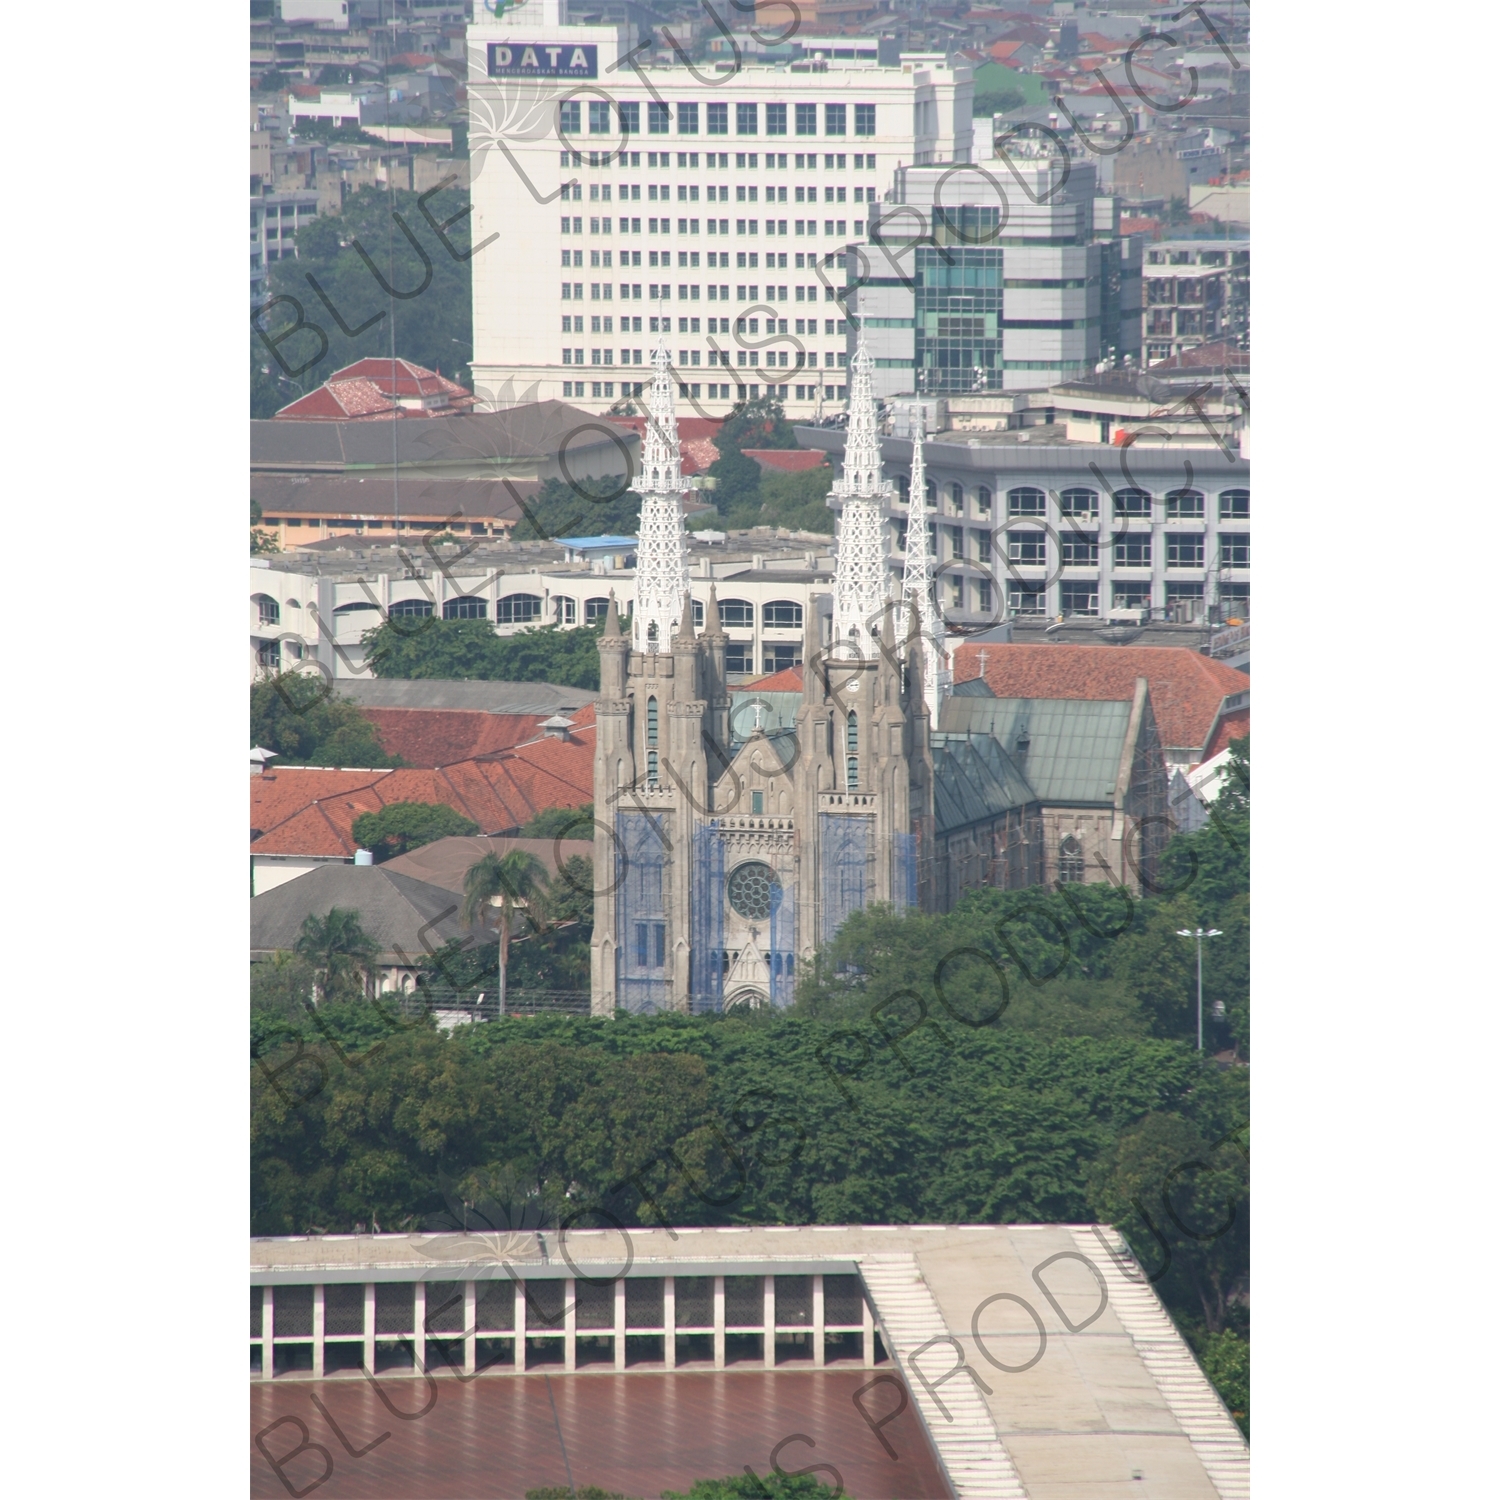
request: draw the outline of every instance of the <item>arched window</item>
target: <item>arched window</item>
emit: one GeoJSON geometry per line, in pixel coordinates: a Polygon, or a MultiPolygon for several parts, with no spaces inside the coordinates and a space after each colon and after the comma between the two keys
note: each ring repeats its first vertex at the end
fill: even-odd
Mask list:
{"type": "Polygon", "coordinates": [[[987,486],[980,486],[976,493],[976,503],[979,514],[983,517],[988,517],[991,513],[993,501],[992,491],[987,486]]]}
{"type": "Polygon", "coordinates": [[[301,607],[298,600],[291,598],[285,602],[285,608],[291,610],[297,609],[301,607]]]}
{"type": "Polygon", "coordinates": [[[1219,496],[1219,519],[1249,519],[1250,492],[1244,489],[1234,489],[1221,492],[1219,496]]]}
{"type": "Polygon", "coordinates": [[[1098,516],[1098,493],[1087,487],[1073,487],[1062,491],[1060,497],[1061,514],[1068,517],[1093,518],[1098,516]]]}
{"type": "Polygon", "coordinates": [[[692,603],[693,626],[700,630],[704,627],[705,609],[704,602],[694,599],[692,603]]]}
{"type": "Polygon", "coordinates": [[[443,602],[443,619],[448,620],[483,619],[487,618],[487,600],[473,596],[462,596],[443,602]]]}
{"type": "MultiPolygon", "coordinates": [[[[542,600],[539,596],[523,593],[516,593],[497,600],[496,623],[525,623],[540,619],[542,612],[542,600]]],[[[480,612],[479,617],[483,617],[483,601],[479,600],[480,612]]]]}
{"type": "Polygon", "coordinates": [[[556,623],[561,626],[571,626],[577,624],[577,600],[564,596],[557,596],[553,598],[554,617],[556,623]]]}
{"type": "Polygon", "coordinates": [[[388,616],[398,618],[430,618],[433,613],[433,605],[429,600],[418,598],[401,600],[391,603],[388,616]]]}
{"type": "Polygon", "coordinates": [[[949,497],[951,510],[954,515],[962,515],[964,508],[964,494],[963,487],[959,482],[954,482],[949,485],[949,497]]]}
{"type": "Polygon", "coordinates": [[[763,625],[770,628],[801,628],[803,624],[803,609],[801,604],[791,600],[774,600],[763,605],[762,617],[763,625]]]}
{"type": "Polygon", "coordinates": [[[658,699],[653,695],[648,698],[646,716],[646,742],[648,746],[655,746],[658,742],[658,699]]]}
{"type": "Polygon", "coordinates": [[[1032,487],[1019,487],[1008,491],[1008,513],[1010,517],[1027,516],[1043,516],[1045,512],[1045,495],[1042,490],[1032,487]]]}
{"type": "Polygon", "coordinates": [[[901,474],[896,476],[895,481],[901,504],[910,505],[910,475],[901,474]]]}
{"type": "Polygon", "coordinates": [[[1151,506],[1151,493],[1138,488],[1127,487],[1113,492],[1113,512],[1116,517],[1149,517],[1151,506]]]}
{"type": "Polygon", "coordinates": [[[754,629],[754,607],[751,602],[741,599],[726,599],[719,602],[721,625],[726,629],[754,629]]]}
{"type": "Polygon", "coordinates": [[[585,624],[591,625],[602,622],[606,618],[608,609],[608,597],[595,597],[584,600],[585,624]]]}
{"type": "Polygon", "coordinates": [[[856,712],[850,711],[847,718],[846,737],[846,750],[852,754],[858,752],[858,721],[856,712]]]}
{"type": "Polygon", "coordinates": [[[935,506],[937,499],[936,483],[933,479],[927,478],[925,488],[925,498],[929,506],[935,506]]]}
{"type": "Polygon", "coordinates": [[[274,598],[264,594],[253,595],[253,601],[257,606],[260,625],[275,625],[280,623],[280,606],[274,598]]]}
{"type": "Polygon", "coordinates": [[[1166,504],[1166,515],[1168,520],[1191,519],[1202,519],[1205,514],[1205,498],[1202,492],[1191,489],[1180,489],[1168,492],[1165,498],[1166,504]]]}
{"type": "Polygon", "coordinates": [[[1058,879],[1060,883],[1083,883],[1085,868],[1083,845],[1074,835],[1067,835],[1061,842],[1059,854],[1058,879]]]}
{"type": "Polygon", "coordinates": [[[859,787],[858,758],[852,755],[847,758],[847,788],[851,791],[857,791],[859,787]]]}

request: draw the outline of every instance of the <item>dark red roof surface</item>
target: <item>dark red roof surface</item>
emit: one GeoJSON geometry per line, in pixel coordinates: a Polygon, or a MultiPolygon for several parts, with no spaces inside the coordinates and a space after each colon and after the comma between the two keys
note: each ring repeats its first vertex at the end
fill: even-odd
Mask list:
{"type": "Polygon", "coordinates": [[[979,677],[979,651],[986,652],[985,681],[998,698],[1126,700],[1133,695],[1136,677],[1147,678],[1152,708],[1163,746],[1203,749],[1226,696],[1250,691],[1248,675],[1183,647],[1125,647],[1052,644],[1019,644],[981,645],[966,642],[954,653],[954,681],[959,682],[979,677]]]}
{"type": "Polygon", "coordinates": [[[401,756],[409,766],[436,767],[496,753],[536,739],[540,733],[538,726],[549,715],[501,714],[472,710],[443,710],[367,707],[361,711],[374,723],[386,753],[401,756]]]}
{"type": "Polygon", "coordinates": [[[743,454],[752,459],[764,469],[786,472],[802,472],[827,466],[827,455],[820,450],[782,449],[759,449],[743,448],[743,454]]]}
{"type": "Polygon", "coordinates": [[[474,405],[476,398],[462,386],[429,369],[402,359],[369,357],[332,373],[321,387],[274,413],[275,419],[307,421],[389,420],[400,417],[430,416],[437,412],[463,411],[474,405]],[[399,406],[400,399],[431,401],[436,398],[441,404],[410,408],[399,406]]]}
{"type": "MultiPolygon", "coordinates": [[[[279,1499],[316,1490],[319,1500],[519,1499],[529,1488],[595,1488],[642,1498],[689,1490],[696,1479],[772,1471],[772,1453],[783,1472],[806,1471],[809,1465],[832,1466],[843,1493],[865,1500],[909,1500],[950,1495],[909,1394],[889,1364],[880,1369],[758,1370],[488,1375],[466,1382],[447,1373],[425,1379],[391,1374],[320,1381],[279,1380],[251,1385],[251,1495],[279,1499]]],[[[835,1477],[825,1469],[815,1477],[832,1484],[835,1477]]]]}

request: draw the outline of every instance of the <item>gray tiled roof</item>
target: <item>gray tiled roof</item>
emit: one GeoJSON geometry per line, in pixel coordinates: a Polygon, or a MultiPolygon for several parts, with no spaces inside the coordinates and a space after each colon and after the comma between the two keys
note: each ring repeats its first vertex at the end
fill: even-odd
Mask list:
{"type": "Polygon", "coordinates": [[[993,736],[1015,761],[1043,803],[1112,803],[1132,707],[1130,701],[950,697],[941,708],[940,730],[950,733],[993,736]]]}
{"type": "Polygon", "coordinates": [[[385,963],[413,963],[451,939],[464,937],[469,929],[458,918],[458,897],[441,887],[375,866],[326,864],[251,898],[251,948],[253,955],[293,949],[306,916],[325,917],[333,906],[358,911],[364,931],[377,942],[385,963]]]}

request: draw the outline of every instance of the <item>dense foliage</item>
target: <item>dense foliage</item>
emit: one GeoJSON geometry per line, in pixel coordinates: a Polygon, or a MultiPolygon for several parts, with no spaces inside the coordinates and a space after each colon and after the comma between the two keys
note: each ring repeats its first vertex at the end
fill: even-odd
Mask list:
{"type": "Polygon", "coordinates": [[[349,195],[340,214],[318,216],[296,233],[296,257],[279,261],[268,269],[270,294],[252,321],[250,335],[252,370],[252,417],[263,418],[321,384],[334,371],[362,357],[395,354],[454,377],[471,353],[471,269],[493,246],[468,261],[469,229],[467,190],[454,185],[431,196],[366,186],[349,195]]]}
{"type": "Polygon", "coordinates": [[[512,533],[514,540],[559,540],[572,537],[613,535],[634,537],[638,534],[641,496],[629,487],[628,475],[588,479],[580,478],[569,483],[552,477],[544,481],[536,496],[525,499],[520,520],[512,533]]]}
{"type": "Polygon", "coordinates": [[[480,833],[479,825],[445,804],[399,802],[388,805],[375,812],[363,813],[353,821],[351,830],[357,845],[374,853],[377,864],[441,838],[480,833]]]}
{"type": "Polygon", "coordinates": [[[402,757],[385,753],[375,727],[354,702],[334,694],[331,682],[320,674],[286,672],[261,676],[251,687],[250,716],[251,745],[275,751],[283,763],[331,767],[384,768],[404,766],[402,757]]]}
{"type": "Polygon", "coordinates": [[[594,804],[588,803],[578,807],[567,808],[559,807],[545,809],[539,812],[526,824],[517,830],[517,836],[536,838],[552,838],[593,840],[594,804]]]}
{"type": "Polygon", "coordinates": [[[708,471],[717,484],[711,495],[719,515],[695,520],[695,526],[718,525],[739,528],[766,525],[833,533],[833,515],[822,502],[833,481],[833,470],[827,467],[796,474],[764,473],[754,459],[745,456],[742,449],[796,449],[799,444],[779,402],[765,399],[738,405],[713,439],[720,455],[708,471]]]}
{"type": "Polygon", "coordinates": [[[387,621],[363,634],[362,641],[376,677],[416,679],[473,679],[547,682],[596,691],[599,685],[597,640],[603,625],[562,628],[550,625],[529,629],[508,637],[497,635],[492,624],[484,620],[444,620],[433,617],[413,623],[409,620],[387,621]]]}

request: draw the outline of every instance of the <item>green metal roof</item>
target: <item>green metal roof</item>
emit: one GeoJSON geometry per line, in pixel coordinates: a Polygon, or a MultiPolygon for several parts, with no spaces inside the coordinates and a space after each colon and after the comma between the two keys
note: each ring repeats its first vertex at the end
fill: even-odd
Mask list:
{"type": "Polygon", "coordinates": [[[731,690],[730,731],[732,741],[738,744],[749,738],[756,726],[755,704],[761,704],[760,728],[768,735],[793,728],[801,701],[801,693],[794,691],[731,690]]]}
{"type": "Polygon", "coordinates": [[[1132,707],[1130,701],[949,697],[942,706],[939,728],[945,733],[994,736],[1044,803],[1112,803],[1132,707]]]}
{"type": "Polygon", "coordinates": [[[932,738],[934,777],[934,809],[937,832],[943,833],[1040,800],[1037,794],[997,741],[986,734],[972,737],[937,733],[932,738]]]}

